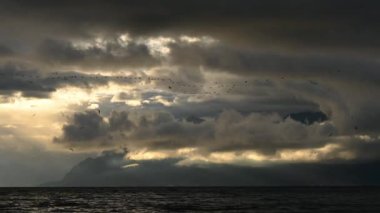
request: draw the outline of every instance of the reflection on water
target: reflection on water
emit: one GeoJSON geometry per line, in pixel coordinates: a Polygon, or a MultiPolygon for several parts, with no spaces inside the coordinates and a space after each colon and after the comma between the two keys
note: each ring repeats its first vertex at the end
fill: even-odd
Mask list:
{"type": "Polygon", "coordinates": [[[241,188],[234,187],[192,188],[169,187],[165,188],[0,188],[0,212],[44,212],[48,211],[55,212],[67,211],[72,212],[167,212],[227,212],[342,212],[380,212],[380,188],[362,187],[263,187],[241,188]]]}

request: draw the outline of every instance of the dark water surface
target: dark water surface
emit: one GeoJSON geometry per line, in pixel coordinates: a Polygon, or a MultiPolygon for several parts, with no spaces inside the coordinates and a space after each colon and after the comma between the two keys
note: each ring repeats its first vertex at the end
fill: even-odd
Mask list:
{"type": "Polygon", "coordinates": [[[144,188],[0,188],[0,212],[300,212],[304,213],[311,212],[369,212],[380,213],[380,187],[240,187],[217,187],[207,188],[187,187],[144,188]]]}

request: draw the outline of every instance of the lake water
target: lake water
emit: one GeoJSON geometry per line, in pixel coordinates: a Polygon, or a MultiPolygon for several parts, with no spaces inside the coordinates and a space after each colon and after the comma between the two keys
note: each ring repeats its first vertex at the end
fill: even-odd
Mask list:
{"type": "Polygon", "coordinates": [[[361,212],[359,213],[370,212],[376,213],[380,212],[380,188],[376,187],[239,187],[213,187],[209,188],[203,187],[147,187],[143,188],[0,188],[0,212],[117,212],[269,212],[300,212],[304,213],[311,212],[361,212]]]}

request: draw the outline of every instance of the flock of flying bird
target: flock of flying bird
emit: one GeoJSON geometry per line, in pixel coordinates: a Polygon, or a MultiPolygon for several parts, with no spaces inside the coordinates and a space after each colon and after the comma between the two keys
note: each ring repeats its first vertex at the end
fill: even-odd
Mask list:
{"type": "MultiPolygon", "coordinates": [[[[214,81],[208,84],[205,84],[201,82],[196,82],[188,83],[182,80],[176,80],[169,77],[160,77],[138,76],[115,76],[93,75],[94,76],[79,74],[69,74],[63,75],[56,72],[49,76],[39,75],[33,75],[22,73],[15,73],[7,74],[6,76],[21,80],[26,84],[37,86],[37,85],[48,86],[57,83],[61,83],[68,82],[76,85],[81,83],[88,86],[92,83],[96,84],[99,83],[106,83],[110,81],[122,83],[143,83],[148,84],[152,82],[156,82],[159,89],[167,87],[166,88],[171,91],[177,93],[207,95],[217,95],[233,93],[233,89],[246,88],[252,85],[248,80],[231,82],[214,81]]],[[[5,76],[5,74],[0,72],[0,76],[5,76]]],[[[265,81],[268,83],[271,81],[267,80],[265,81]]]]}
{"type": "MultiPolygon", "coordinates": [[[[52,85],[66,82],[75,85],[81,84],[89,87],[92,83],[97,84],[104,84],[110,81],[122,83],[144,83],[145,85],[153,82],[157,83],[158,88],[166,88],[171,91],[177,93],[203,95],[216,95],[229,94],[239,90],[239,88],[246,88],[253,85],[253,83],[247,80],[230,82],[215,81],[207,83],[201,82],[196,82],[188,83],[182,80],[176,80],[173,78],[168,77],[130,76],[112,76],[96,75],[72,74],[61,74],[57,72],[49,75],[40,75],[36,74],[32,75],[23,73],[12,73],[10,74],[0,73],[0,76],[12,77],[23,82],[21,83],[37,86],[50,86],[52,85]]],[[[318,83],[309,79],[308,82],[313,85],[318,85],[318,83]]],[[[266,79],[264,83],[270,83],[270,80],[266,79]]],[[[284,80],[285,76],[280,78],[284,80]]]]}

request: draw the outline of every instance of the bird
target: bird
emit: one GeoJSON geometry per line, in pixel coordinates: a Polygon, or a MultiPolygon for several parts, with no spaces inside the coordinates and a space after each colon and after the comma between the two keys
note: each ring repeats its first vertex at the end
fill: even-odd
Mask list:
{"type": "Polygon", "coordinates": [[[309,83],[314,85],[318,85],[318,82],[317,82],[310,80],[309,79],[309,83]]]}

